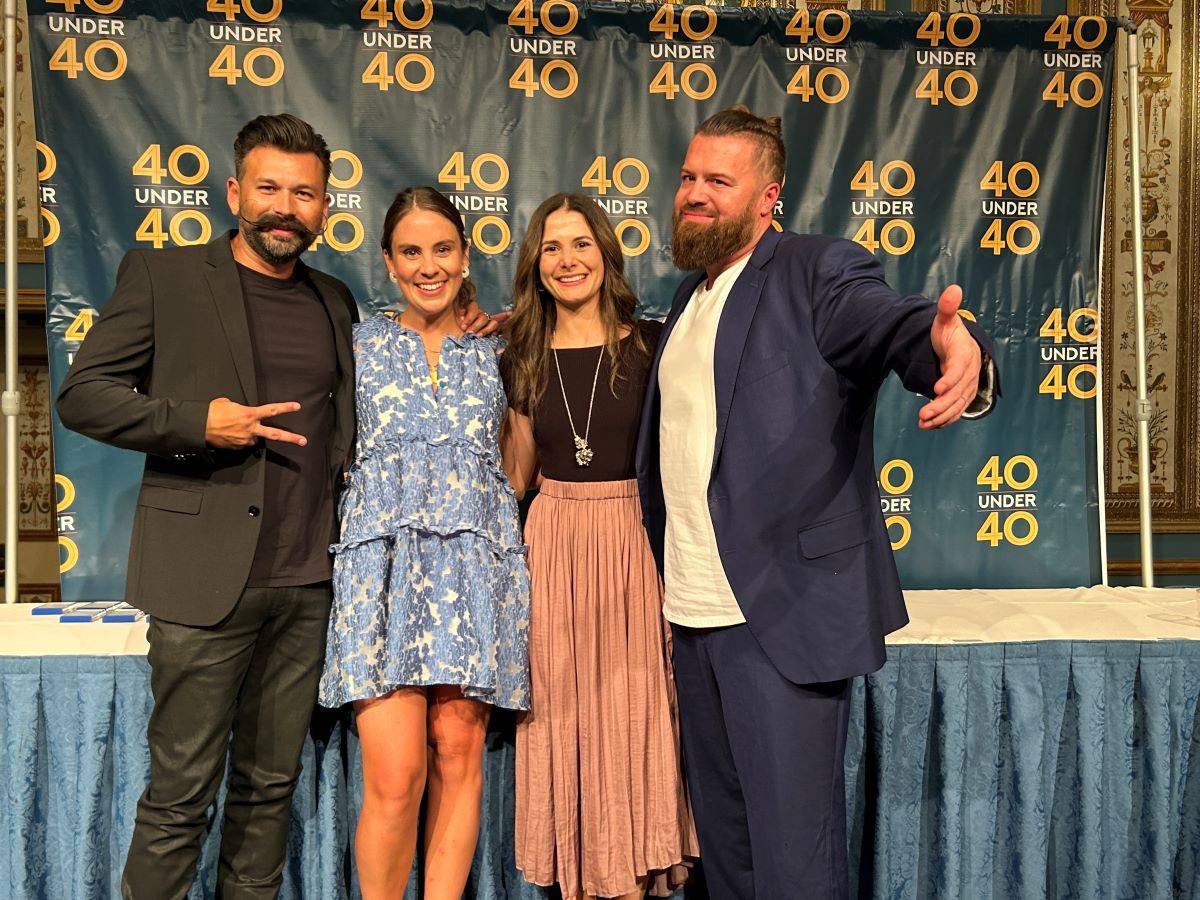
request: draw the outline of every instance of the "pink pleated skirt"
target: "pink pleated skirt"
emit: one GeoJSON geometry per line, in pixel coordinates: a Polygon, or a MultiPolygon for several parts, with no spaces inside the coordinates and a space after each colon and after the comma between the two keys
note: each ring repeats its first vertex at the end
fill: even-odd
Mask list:
{"type": "Polygon", "coordinates": [[[647,880],[651,894],[663,896],[686,878],[685,859],[699,855],[681,768],[677,707],[669,650],[669,631],[662,615],[662,588],[644,531],[636,480],[583,483],[544,480],[525,525],[532,590],[530,622],[531,709],[518,720],[516,774],[516,862],[528,881],[545,887],[557,882],[565,898],[586,894],[609,898],[636,890],[639,878],[647,880]]]}

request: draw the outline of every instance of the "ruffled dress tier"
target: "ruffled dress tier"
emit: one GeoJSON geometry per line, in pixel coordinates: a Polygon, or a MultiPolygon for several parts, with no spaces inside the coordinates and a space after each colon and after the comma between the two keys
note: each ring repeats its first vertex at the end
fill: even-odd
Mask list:
{"type": "Polygon", "coordinates": [[[439,369],[439,391],[434,393],[421,339],[387,315],[380,313],[355,327],[357,437],[355,455],[340,503],[340,541],[334,545],[334,599],[319,701],[326,707],[376,697],[405,686],[455,685],[468,697],[506,708],[527,710],[530,696],[528,666],[529,581],[515,498],[501,463],[497,441],[507,404],[497,365],[499,340],[468,335],[443,340],[439,369]]]}

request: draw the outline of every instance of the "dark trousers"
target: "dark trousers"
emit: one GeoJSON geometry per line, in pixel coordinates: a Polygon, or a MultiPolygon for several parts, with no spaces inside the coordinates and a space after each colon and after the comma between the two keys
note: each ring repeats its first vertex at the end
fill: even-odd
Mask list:
{"type": "Polygon", "coordinates": [[[331,595],[328,584],[301,587],[247,588],[228,617],[213,627],[194,627],[153,620],[149,623],[149,658],[154,706],[149,720],[150,782],[138,804],[135,828],[121,883],[124,900],[173,900],[187,896],[208,822],[207,811],[215,798],[229,751],[230,765],[218,870],[219,898],[275,898],[281,885],[292,794],[300,771],[299,757],[314,705],[322,666],[331,595]]]}
{"type": "Polygon", "coordinates": [[[849,896],[843,765],[849,712],[850,681],[797,686],[780,675],[745,624],[723,628],[700,629],[672,626],[674,663],[686,773],[700,843],[701,861],[709,894],[715,900],[754,898],[761,900],[843,900],[849,896]]]}

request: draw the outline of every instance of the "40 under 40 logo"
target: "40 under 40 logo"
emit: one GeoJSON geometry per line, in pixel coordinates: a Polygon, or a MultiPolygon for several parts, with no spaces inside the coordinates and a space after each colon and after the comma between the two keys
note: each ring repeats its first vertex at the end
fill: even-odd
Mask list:
{"type": "Polygon", "coordinates": [[[932,11],[926,16],[916,34],[918,40],[928,44],[928,49],[917,49],[916,54],[917,65],[930,66],[916,88],[914,98],[925,100],[932,106],[938,106],[944,100],[951,105],[960,107],[972,104],[979,94],[979,83],[975,74],[969,70],[977,64],[977,52],[967,49],[974,45],[980,34],[981,24],[979,17],[971,13],[955,12],[946,16],[938,11],[932,11]]]}
{"type": "Polygon", "coordinates": [[[48,70],[64,74],[68,79],[76,79],[84,75],[103,81],[117,80],[125,74],[128,64],[127,52],[121,41],[126,39],[126,22],[119,19],[105,18],[119,11],[125,0],[46,0],[47,6],[63,8],[63,13],[52,12],[46,16],[50,32],[66,35],[48,58],[48,70]]]}
{"type": "Polygon", "coordinates": [[[61,491],[61,497],[57,498],[56,507],[58,539],[60,555],[60,574],[66,573],[76,566],[80,557],[78,545],[73,536],[77,533],[75,513],[70,512],[76,498],[76,492],[73,482],[65,475],[56,472],[55,478],[56,488],[61,491]]]}
{"type": "Polygon", "coordinates": [[[355,153],[345,149],[336,149],[331,152],[331,171],[328,181],[331,212],[328,217],[324,231],[311,245],[310,251],[326,245],[338,252],[353,252],[361,246],[365,237],[364,226],[360,216],[364,208],[360,185],[364,172],[361,160],[355,153]]]}
{"type": "Polygon", "coordinates": [[[998,455],[991,456],[981,469],[977,477],[977,485],[987,489],[978,493],[978,508],[987,513],[977,532],[976,539],[995,549],[1002,541],[1018,547],[1029,545],[1036,540],[1038,533],[1036,483],[1038,479],[1038,467],[1034,459],[1019,453],[1002,462],[998,455]]]}
{"type": "Polygon", "coordinates": [[[593,159],[580,181],[582,187],[595,191],[595,200],[610,217],[622,217],[614,227],[624,255],[632,257],[641,255],[649,246],[651,239],[649,224],[649,202],[644,196],[650,185],[649,167],[640,159],[632,157],[619,158],[610,168],[608,156],[600,155],[593,159]],[[634,244],[628,243],[626,236],[631,233],[637,236],[634,244]],[[609,196],[609,191],[614,188],[621,197],[609,196]]]}
{"type": "Polygon", "coordinates": [[[459,150],[452,153],[438,172],[438,183],[452,186],[453,190],[444,191],[451,201],[468,222],[472,247],[490,256],[504,252],[512,243],[511,226],[505,217],[509,215],[509,198],[503,193],[509,182],[510,170],[507,161],[498,153],[482,152],[469,159],[464,151],[459,150]],[[467,214],[485,213],[471,221],[467,214]]]}
{"type": "Polygon", "coordinates": [[[1025,160],[1008,165],[1001,159],[992,163],[978,185],[982,191],[993,195],[981,201],[981,216],[991,217],[979,241],[979,247],[997,256],[1007,251],[1019,256],[1033,253],[1040,245],[1041,233],[1036,221],[1039,216],[1039,204],[1036,196],[1042,180],[1038,167],[1025,160]]]}
{"type": "Polygon", "coordinates": [[[710,40],[717,27],[717,14],[712,8],[702,5],[686,5],[680,10],[676,5],[668,3],[658,7],[650,22],[649,28],[652,41],[649,48],[652,60],[665,60],[657,69],[648,86],[649,93],[662,96],[670,102],[681,92],[691,100],[706,100],[714,94],[718,85],[718,77],[710,61],[715,59],[716,47],[710,40]],[[676,71],[676,61],[680,62],[680,68],[676,71]],[[683,64],[687,59],[696,61],[683,64]]]}
{"type": "Polygon", "coordinates": [[[785,36],[798,38],[801,46],[788,46],[785,51],[788,61],[801,63],[787,85],[787,93],[807,103],[815,99],[830,105],[842,102],[849,93],[851,85],[849,77],[841,67],[847,64],[847,50],[842,45],[850,32],[851,22],[848,12],[838,9],[822,9],[814,15],[805,4],[801,6],[793,15],[785,29],[785,36]],[[815,70],[814,64],[827,63],[815,70]]]}
{"type": "Polygon", "coordinates": [[[57,241],[61,234],[61,224],[53,208],[57,205],[57,188],[52,180],[57,170],[57,157],[50,147],[39,140],[35,142],[38,159],[39,206],[42,223],[42,235],[43,247],[49,247],[57,241]]]}
{"type": "Polygon", "coordinates": [[[569,0],[545,0],[538,5],[536,14],[534,0],[520,0],[509,13],[507,22],[513,33],[508,40],[506,51],[521,60],[508,78],[508,88],[522,92],[529,99],[539,92],[555,100],[565,99],[573,95],[579,87],[579,74],[571,58],[578,58],[578,42],[570,36],[579,22],[579,8],[569,0]]]}
{"type": "Polygon", "coordinates": [[[905,160],[891,160],[878,165],[875,160],[864,160],[850,182],[851,192],[863,195],[852,199],[851,208],[851,221],[861,221],[852,239],[873,254],[881,248],[890,255],[905,255],[914,247],[916,236],[912,221],[914,217],[914,203],[912,196],[916,183],[916,176],[913,166],[905,160]],[[877,217],[888,217],[881,226],[877,226],[877,217]]]}
{"type": "Polygon", "coordinates": [[[158,249],[169,243],[179,247],[206,243],[211,239],[212,229],[209,217],[210,201],[208,188],[200,187],[210,172],[210,162],[206,152],[195,144],[183,144],[172,148],[153,143],[144,148],[131,165],[131,174],[142,181],[134,184],[134,206],[140,210],[145,210],[135,232],[135,239],[158,249]]]}
{"type": "Polygon", "coordinates": [[[230,85],[238,84],[243,77],[251,84],[260,87],[274,86],[283,78],[286,66],[278,47],[282,45],[282,28],[269,26],[282,12],[283,0],[206,0],[205,11],[221,15],[222,19],[208,25],[208,37],[218,45],[218,52],[209,65],[208,74],[210,78],[223,80],[230,85]]]}
{"type": "Polygon", "coordinates": [[[1099,326],[1097,311],[1091,307],[1079,307],[1067,315],[1062,308],[1052,309],[1038,332],[1042,341],[1040,349],[1040,362],[1047,368],[1037,393],[1049,395],[1055,400],[1062,400],[1066,394],[1079,399],[1093,399],[1097,392],[1097,361],[1099,326]]]}
{"type": "Polygon", "coordinates": [[[374,86],[381,91],[389,91],[394,84],[411,93],[419,93],[429,88],[436,81],[436,68],[431,58],[432,38],[427,29],[433,19],[434,9],[432,0],[390,0],[366,0],[360,11],[360,19],[373,27],[361,35],[363,47],[376,50],[362,71],[361,84],[374,86]]]}
{"type": "Polygon", "coordinates": [[[906,547],[912,537],[912,528],[910,518],[912,511],[911,489],[914,482],[914,471],[912,465],[904,459],[891,459],[880,468],[878,481],[881,492],[880,501],[892,551],[898,551],[906,547]]]}
{"type": "Polygon", "coordinates": [[[1043,67],[1054,72],[1042,92],[1042,99],[1062,110],[1068,103],[1083,108],[1095,107],[1103,98],[1103,83],[1097,72],[1103,66],[1101,54],[1087,52],[1097,49],[1108,37],[1108,22],[1100,16],[1080,16],[1072,23],[1067,15],[1058,15],[1044,34],[1044,41],[1055,46],[1058,52],[1043,52],[1043,67]]]}

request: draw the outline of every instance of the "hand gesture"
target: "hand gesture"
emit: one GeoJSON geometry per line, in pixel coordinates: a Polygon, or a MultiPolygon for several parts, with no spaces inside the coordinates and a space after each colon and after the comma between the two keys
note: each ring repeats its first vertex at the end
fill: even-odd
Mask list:
{"type": "Polygon", "coordinates": [[[962,289],[956,285],[951,285],[942,292],[937,305],[937,312],[931,331],[931,342],[940,362],[941,377],[934,386],[934,399],[919,410],[919,427],[926,430],[939,428],[957,421],[978,392],[982,355],[980,347],[967,329],[958,313],[962,300],[962,289]]]}
{"type": "Polygon", "coordinates": [[[481,336],[488,336],[504,328],[504,324],[511,314],[511,310],[502,311],[492,315],[485,312],[473,301],[459,314],[459,324],[464,331],[481,336]]]}
{"type": "Polygon", "coordinates": [[[222,397],[210,402],[205,431],[206,442],[210,447],[226,449],[238,449],[253,446],[260,440],[280,441],[304,446],[308,443],[305,437],[288,431],[262,424],[264,420],[300,410],[301,406],[296,402],[273,403],[252,407],[241,405],[222,397]]]}

